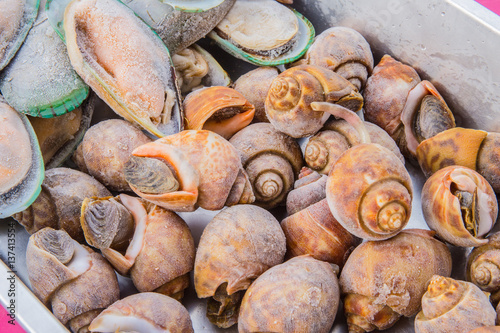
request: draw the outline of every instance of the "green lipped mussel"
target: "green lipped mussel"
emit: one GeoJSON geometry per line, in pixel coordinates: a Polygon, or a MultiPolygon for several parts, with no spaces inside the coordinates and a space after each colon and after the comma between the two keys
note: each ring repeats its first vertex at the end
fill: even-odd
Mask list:
{"type": "Polygon", "coordinates": [[[21,211],[30,205],[37,197],[41,189],[41,184],[44,178],[44,166],[42,156],[35,133],[28,120],[25,116],[17,112],[5,102],[0,95],[0,218],[4,218],[21,211]]]}
{"type": "Polygon", "coordinates": [[[2,32],[0,35],[0,71],[7,65],[14,56],[22,44],[33,24],[37,16],[40,0],[0,0],[0,31],[2,32]]]}
{"type": "Polygon", "coordinates": [[[38,18],[28,34],[23,44],[9,64],[0,74],[0,90],[7,101],[15,110],[32,116],[49,118],[69,112],[78,107],[88,96],[89,88],[72,68],[63,42],[58,37],[47,20],[47,15],[44,7],[40,7],[38,18]]]}
{"type": "Polygon", "coordinates": [[[118,114],[127,120],[138,124],[151,133],[159,137],[178,132],[182,127],[181,107],[178,102],[180,94],[176,85],[174,71],[169,51],[158,37],[130,8],[115,0],[78,0],[70,3],[66,8],[64,18],[64,28],[69,57],[74,68],[88,85],[118,114]]]}

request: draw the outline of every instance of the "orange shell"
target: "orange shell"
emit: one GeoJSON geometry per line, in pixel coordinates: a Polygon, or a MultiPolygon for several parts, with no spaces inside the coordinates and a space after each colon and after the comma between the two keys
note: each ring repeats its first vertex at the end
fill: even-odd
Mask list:
{"type": "Polygon", "coordinates": [[[481,144],[486,137],[488,133],[484,131],[457,127],[442,132],[429,139],[422,141],[418,146],[416,152],[417,159],[424,174],[428,177],[435,172],[445,167],[452,165],[459,165],[467,167],[471,169],[476,170],[477,157],[481,144]]]}
{"type": "MultiPolygon", "coordinates": [[[[180,187],[178,191],[158,195],[142,193],[132,186],[135,193],[147,200],[167,209],[178,211],[194,211],[198,206],[210,210],[217,210],[223,207],[231,192],[232,188],[240,174],[244,174],[240,158],[236,149],[226,140],[216,133],[205,130],[188,130],[165,137],[139,147],[132,152],[133,156],[158,158],[166,161],[174,170],[178,177],[180,187]]],[[[246,198],[241,199],[253,202],[253,194],[246,198]]]]}
{"type": "Polygon", "coordinates": [[[491,187],[484,178],[480,174],[473,170],[462,166],[450,166],[440,170],[431,176],[425,183],[422,189],[422,209],[424,216],[426,222],[431,229],[436,231],[440,237],[454,245],[467,247],[472,246],[479,246],[487,243],[487,240],[479,238],[485,235],[492,227],[496,220],[498,213],[498,207],[496,197],[491,187]],[[478,198],[477,209],[485,214],[478,214],[478,236],[475,237],[465,228],[459,199],[454,194],[452,188],[466,191],[470,193],[476,190],[478,198]],[[480,221],[479,218],[485,216],[480,221]],[[491,221],[485,219],[488,217],[491,221]]]}
{"type": "Polygon", "coordinates": [[[407,96],[409,91],[421,81],[417,73],[413,68],[398,61],[388,55],[384,55],[381,60],[374,69],[372,74],[368,79],[364,92],[365,104],[364,110],[365,120],[375,123],[383,129],[396,140],[397,130],[401,125],[400,116],[406,102],[407,96]]]}
{"type": "Polygon", "coordinates": [[[184,110],[187,121],[186,124],[186,129],[200,130],[203,129],[211,130],[222,136],[227,140],[235,133],[249,124],[252,120],[255,113],[255,109],[241,93],[231,88],[220,86],[214,86],[193,91],[184,99],[184,110]],[[216,112],[225,108],[236,108],[240,109],[240,113],[230,118],[221,120],[214,120],[210,119],[216,112]]]}

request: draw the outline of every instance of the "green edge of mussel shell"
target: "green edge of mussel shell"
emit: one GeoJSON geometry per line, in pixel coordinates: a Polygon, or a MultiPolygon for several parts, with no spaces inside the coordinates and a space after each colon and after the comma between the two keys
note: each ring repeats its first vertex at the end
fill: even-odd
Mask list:
{"type": "Polygon", "coordinates": [[[30,206],[37,198],[41,191],[41,185],[44,179],[45,171],[43,158],[35,132],[28,119],[25,115],[19,113],[25,127],[30,137],[30,142],[32,149],[32,164],[25,179],[22,182],[6,193],[0,194],[0,218],[6,218],[24,210],[30,206]]]}
{"type": "Polygon", "coordinates": [[[242,50],[229,41],[222,38],[214,31],[211,31],[207,36],[212,39],[224,50],[234,56],[240,59],[259,66],[276,66],[294,62],[303,56],[313,42],[315,34],[315,30],[311,22],[301,14],[292,8],[288,8],[299,18],[299,44],[303,44],[293,49],[299,48],[301,50],[297,53],[293,52],[290,56],[290,51],[277,58],[271,59],[249,53],[242,50]],[[301,39],[303,34],[305,34],[309,37],[305,40],[301,39]]]}
{"type": "Polygon", "coordinates": [[[33,107],[27,110],[17,110],[34,117],[51,118],[57,116],[59,116],[72,111],[80,106],[89,94],[89,86],[83,86],[83,87],[76,89],[69,95],[63,100],[58,101],[51,103],[47,105],[42,105],[37,107],[33,107]]]}
{"type": "Polygon", "coordinates": [[[64,22],[64,14],[66,6],[73,0],[47,0],[45,7],[46,13],[50,24],[54,29],[61,39],[65,42],[65,36],[63,24],[64,22]]]}
{"type": "Polygon", "coordinates": [[[27,0],[25,6],[30,6],[31,10],[25,10],[25,15],[23,15],[23,19],[26,18],[26,21],[22,28],[18,30],[15,42],[10,43],[11,47],[7,50],[5,55],[4,55],[3,59],[0,59],[0,71],[7,66],[10,61],[15,55],[23,43],[28,33],[31,28],[37,17],[39,7],[40,3],[40,0],[27,0]]]}

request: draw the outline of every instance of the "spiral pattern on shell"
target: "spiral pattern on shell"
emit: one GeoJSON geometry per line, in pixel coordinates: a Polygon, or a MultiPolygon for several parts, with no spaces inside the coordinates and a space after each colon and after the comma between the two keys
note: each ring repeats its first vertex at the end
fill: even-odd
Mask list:
{"type": "Polygon", "coordinates": [[[412,185],[410,176],[399,159],[387,149],[379,145],[373,144],[360,144],[348,150],[337,160],[328,177],[326,195],[332,213],[342,226],[356,236],[364,239],[373,240],[387,239],[395,235],[405,227],[408,222],[411,213],[412,191],[412,185]]]}
{"type": "MultiPolygon", "coordinates": [[[[484,291],[496,294],[500,288],[500,249],[496,248],[487,248],[489,247],[493,247],[488,244],[483,252],[476,256],[475,256],[473,251],[471,254],[472,258],[472,262],[468,262],[468,276],[470,277],[470,281],[475,284],[484,291]]],[[[482,251],[480,247],[478,251],[482,251]]]]}
{"type": "Polygon", "coordinates": [[[292,77],[277,77],[272,83],[268,93],[268,97],[271,103],[272,103],[276,110],[282,111],[286,111],[294,107],[299,103],[301,95],[301,84],[296,78],[292,77]]]}
{"type": "Polygon", "coordinates": [[[350,147],[349,143],[344,136],[337,132],[328,130],[326,130],[318,133],[309,139],[309,141],[306,147],[304,156],[306,164],[312,169],[324,174],[328,174],[332,166],[344,151],[346,151],[350,147]]]}

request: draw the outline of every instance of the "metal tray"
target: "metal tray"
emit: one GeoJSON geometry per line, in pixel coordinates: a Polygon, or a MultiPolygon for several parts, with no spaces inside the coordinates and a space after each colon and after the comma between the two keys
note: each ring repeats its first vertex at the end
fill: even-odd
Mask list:
{"type": "MultiPolygon", "coordinates": [[[[332,26],[347,26],[357,30],[369,41],[377,64],[383,54],[390,54],[399,60],[416,68],[421,77],[432,81],[445,98],[456,117],[458,125],[500,133],[500,17],[496,15],[472,0],[423,0],[419,1],[399,0],[294,0],[293,7],[310,19],[318,33],[332,26]]],[[[68,332],[30,291],[25,259],[25,252],[29,235],[21,226],[11,219],[0,220],[0,302],[6,308],[14,298],[16,319],[28,332],[68,332]],[[14,234],[15,242],[14,265],[12,269],[6,266],[8,260],[8,234],[14,234]],[[11,270],[16,272],[15,298],[8,296],[11,270]]],[[[194,332],[237,332],[237,328],[218,329],[205,318],[206,301],[197,299],[193,286],[188,289],[183,302],[192,317],[194,332]]],[[[407,228],[428,228],[423,218],[420,204],[420,191],[425,179],[419,170],[407,164],[415,189],[411,218],[407,228]]],[[[206,41],[204,46],[215,56],[234,79],[254,67],[231,57],[206,41]]],[[[216,213],[200,209],[195,212],[180,214],[189,225],[197,244],[204,227],[216,213]]],[[[453,258],[453,277],[463,279],[467,249],[450,246],[453,258]]],[[[413,332],[413,318],[403,318],[387,332],[413,332]]],[[[331,332],[348,332],[341,305],[331,332]]],[[[136,292],[130,279],[119,277],[122,298],[136,292]]],[[[96,110],[94,123],[103,118],[116,117],[101,101],[96,110]]],[[[500,222],[495,228],[500,229],[500,222]]]]}

